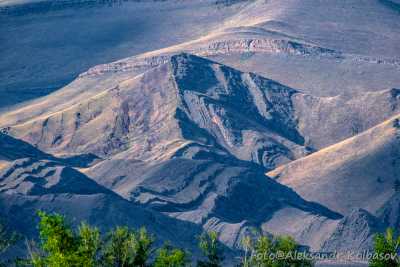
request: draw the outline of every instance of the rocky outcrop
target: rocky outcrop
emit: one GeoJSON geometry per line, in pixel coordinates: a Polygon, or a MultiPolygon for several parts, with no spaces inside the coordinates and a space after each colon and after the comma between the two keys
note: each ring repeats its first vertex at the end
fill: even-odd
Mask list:
{"type": "Polygon", "coordinates": [[[332,235],[325,242],[322,247],[322,251],[333,252],[355,252],[359,253],[373,249],[373,240],[374,234],[385,231],[385,225],[375,217],[366,211],[361,209],[354,209],[351,213],[340,221],[332,235]]]}
{"type": "Polygon", "coordinates": [[[140,56],[126,59],[107,64],[98,65],[81,74],[80,77],[94,77],[106,74],[133,71],[138,72],[142,72],[167,62],[169,57],[173,54],[183,50],[194,55],[205,57],[224,56],[231,54],[262,53],[318,57],[325,57],[335,59],[343,59],[344,57],[340,52],[306,43],[303,43],[280,37],[276,38],[249,37],[237,38],[231,38],[230,33],[227,37],[223,34],[214,40],[209,40],[205,41],[201,40],[194,46],[191,44],[176,51],[169,51],[165,53],[159,53],[158,55],[140,56]]]}

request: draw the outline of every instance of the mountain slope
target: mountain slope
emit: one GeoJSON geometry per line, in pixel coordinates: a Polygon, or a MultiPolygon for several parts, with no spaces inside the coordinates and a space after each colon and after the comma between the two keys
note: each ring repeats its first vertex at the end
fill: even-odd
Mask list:
{"type": "Polygon", "coordinates": [[[343,214],[348,214],[352,208],[357,207],[362,208],[374,214],[389,200],[394,193],[394,183],[398,176],[399,166],[398,162],[399,152],[399,119],[395,117],[356,136],[321,150],[311,155],[280,167],[267,174],[281,183],[291,187],[305,199],[323,204],[332,209],[343,214]]]}
{"type": "Polygon", "coordinates": [[[182,247],[195,248],[196,242],[193,237],[201,232],[200,228],[196,225],[179,221],[145,209],[123,199],[113,192],[101,186],[85,175],[70,167],[63,165],[59,162],[50,160],[39,155],[48,155],[36,150],[35,156],[29,158],[33,153],[15,156],[10,150],[11,156],[7,157],[7,151],[3,150],[9,142],[18,143],[22,149],[30,146],[10,137],[1,137],[0,142],[4,164],[0,166],[0,204],[2,217],[12,224],[13,228],[28,237],[33,238],[37,237],[37,230],[34,223],[38,220],[36,213],[39,210],[45,210],[49,212],[60,212],[64,214],[75,224],[83,220],[98,226],[104,231],[113,226],[124,224],[136,228],[144,226],[159,238],[158,242],[169,241],[182,247]]]}

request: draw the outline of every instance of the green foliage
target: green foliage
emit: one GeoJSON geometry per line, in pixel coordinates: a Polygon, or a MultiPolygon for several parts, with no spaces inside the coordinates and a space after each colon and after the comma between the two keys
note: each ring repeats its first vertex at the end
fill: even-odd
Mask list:
{"type": "Polygon", "coordinates": [[[388,228],[385,234],[376,234],[374,240],[374,254],[369,264],[370,267],[400,267],[400,259],[398,255],[400,243],[400,237],[395,235],[393,228],[388,228]]]}
{"type": "Polygon", "coordinates": [[[104,248],[103,263],[104,266],[130,267],[131,266],[145,266],[149,258],[151,252],[151,248],[154,241],[153,237],[149,235],[145,229],[143,228],[138,231],[132,230],[126,227],[118,227],[108,234],[104,248]]]}
{"type": "MultiPolygon", "coordinates": [[[[67,223],[65,217],[57,213],[50,214],[43,212],[38,213],[40,218],[39,227],[40,242],[36,250],[31,249],[31,259],[28,266],[41,267],[144,267],[150,266],[157,267],[182,267],[190,265],[190,258],[184,250],[174,248],[167,244],[157,250],[153,250],[154,238],[143,228],[137,230],[126,227],[117,227],[103,236],[98,229],[82,222],[76,231],[67,223]]],[[[291,237],[282,237],[270,238],[266,236],[261,236],[255,240],[249,237],[242,239],[246,254],[242,266],[249,267],[253,266],[262,267],[305,267],[312,266],[311,262],[304,259],[299,259],[291,254],[300,250],[298,245],[291,237]],[[283,255],[292,255],[288,258],[282,257],[272,259],[263,255],[277,254],[283,255]]],[[[202,233],[199,239],[199,247],[205,259],[197,262],[197,267],[221,267],[224,259],[222,247],[218,241],[218,236],[216,232],[202,233]]],[[[397,250],[400,240],[393,241],[393,233],[389,231],[385,237],[377,236],[376,241],[377,247],[381,250],[397,250]]],[[[393,265],[373,265],[374,267],[387,266],[393,265]]]]}
{"type": "Polygon", "coordinates": [[[197,267],[217,267],[222,266],[222,262],[224,259],[223,255],[223,251],[218,241],[218,236],[216,232],[207,232],[209,233],[204,233],[200,236],[199,241],[199,246],[203,254],[207,259],[206,261],[198,261],[197,265],[199,266],[197,267]]]}
{"type": "Polygon", "coordinates": [[[187,266],[189,262],[187,254],[184,250],[177,249],[172,247],[168,245],[163,245],[165,246],[159,249],[158,249],[156,258],[154,263],[154,267],[182,267],[187,266]]]}
{"type": "Polygon", "coordinates": [[[100,251],[102,243],[99,230],[90,226],[83,222],[79,228],[77,239],[78,243],[77,252],[78,256],[81,260],[79,261],[85,266],[95,266],[98,264],[100,257],[100,251]]]}
{"type": "MultiPolygon", "coordinates": [[[[98,229],[83,222],[79,227],[77,232],[73,231],[70,225],[66,223],[65,217],[59,214],[48,214],[44,212],[38,212],[40,218],[39,229],[40,243],[38,248],[32,250],[31,257],[30,264],[36,267],[93,267],[97,266],[112,267],[142,267],[146,266],[152,252],[152,247],[154,240],[152,236],[143,228],[137,231],[124,227],[118,227],[111,231],[103,237],[98,229]]],[[[171,249],[160,255],[164,256],[173,266],[183,266],[185,265],[173,265],[173,263],[178,263],[182,256],[179,250],[171,249]]],[[[185,254],[182,259],[186,259],[185,254]]]]}
{"type": "Polygon", "coordinates": [[[303,267],[314,266],[311,261],[307,260],[305,256],[299,253],[299,246],[292,237],[284,236],[279,236],[275,238],[270,238],[266,236],[260,236],[254,242],[250,237],[246,237],[242,240],[245,251],[245,256],[243,260],[242,266],[247,267],[253,266],[262,267],[284,267],[288,266],[293,267],[303,267]]]}
{"type": "Polygon", "coordinates": [[[66,222],[64,216],[57,214],[48,214],[44,212],[38,212],[40,219],[39,227],[40,243],[40,253],[32,253],[32,265],[36,267],[54,267],[77,266],[85,266],[89,267],[94,266],[98,266],[98,254],[101,243],[99,230],[84,223],[80,226],[77,233],[74,233],[71,227],[66,222]]]}

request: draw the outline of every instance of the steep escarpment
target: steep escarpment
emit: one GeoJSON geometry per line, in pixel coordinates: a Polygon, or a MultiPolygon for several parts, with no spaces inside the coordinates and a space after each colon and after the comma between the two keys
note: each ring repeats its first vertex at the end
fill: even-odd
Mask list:
{"type": "Polygon", "coordinates": [[[65,213],[74,223],[84,219],[105,231],[116,225],[145,226],[163,242],[169,240],[174,245],[192,250],[196,242],[194,237],[204,230],[217,230],[221,242],[237,253],[244,235],[268,234],[293,236],[298,242],[314,251],[360,251],[371,248],[374,234],[390,227],[399,228],[400,88],[400,59],[398,51],[400,23],[397,0],[339,0],[335,1],[299,0],[104,1],[80,0],[50,1],[0,0],[0,214],[18,230],[30,238],[38,233],[33,227],[37,209],[65,213]]]}

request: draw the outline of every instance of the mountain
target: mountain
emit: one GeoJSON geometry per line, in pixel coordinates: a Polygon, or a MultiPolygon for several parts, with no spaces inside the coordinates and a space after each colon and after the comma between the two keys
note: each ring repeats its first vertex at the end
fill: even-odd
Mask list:
{"type": "Polygon", "coordinates": [[[51,104],[53,97],[61,102],[60,95],[71,93],[68,87],[34,104],[1,117],[5,123],[15,119],[16,125],[3,125],[6,132],[24,140],[49,153],[65,156],[61,159],[68,162],[68,158],[93,154],[96,158],[86,166],[78,169],[100,184],[114,191],[127,200],[152,210],[220,232],[222,241],[230,247],[239,247],[240,237],[252,229],[260,229],[261,224],[279,209],[289,207],[334,220],[341,218],[341,214],[333,212],[318,204],[305,201],[290,189],[264,176],[265,168],[271,168],[281,161],[286,162],[297,154],[303,155],[307,152],[293,116],[291,98],[296,91],[267,79],[248,73],[243,73],[218,63],[188,54],[172,56],[169,62],[125,81],[110,89],[83,93],[94,95],[90,98],[66,98],[70,101],[81,101],[65,108],[51,104]]]}
{"type": "Polygon", "coordinates": [[[222,154],[235,156],[240,159],[256,162],[271,169],[278,162],[291,160],[307,153],[304,143],[304,139],[297,130],[291,96],[297,91],[253,74],[246,74],[220,64],[187,53],[171,57],[170,61],[144,73],[122,81],[111,87],[93,88],[75,93],[68,87],[34,104],[1,116],[1,125],[7,132],[32,144],[49,153],[68,153],[72,155],[80,153],[92,153],[102,158],[121,153],[129,154],[129,158],[137,160],[154,162],[168,158],[189,145],[205,146],[222,154]]]}
{"type": "Polygon", "coordinates": [[[269,169],[345,139],[365,130],[396,114],[399,106],[399,90],[395,89],[330,97],[317,97],[309,95],[253,73],[244,73],[222,64],[189,54],[184,53],[168,57],[164,63],[140,74],[117,73],[106,78],[81,77],[65,88],[33,103],[0,116],[0,126],[7,132],[32,144],[49,153],[71,155],[91,153],[103,158],[123,152],[126,158],[153,162],[171,157],[179,150],[194,143],[206,146],[223,154],[232,155],[241,160],[250,161],[269,169]]]}
{"type": "Polygon", "coordinates": [[[374,238],[374,234],[384,232],[387,226],[380,220],[372,215],[368,212],[362,209],[354,209],[350,214],[340,221],[329,238],[324,243],[322,246],[322,251],[337,251],[346,253],[350,251],[365,251],[373,247],[374,238]]]}
{"type": "Polygon", "coordinates": [[[255,72],[307,93],[317,96],[334,96],[349,92],[360,93],[395,87],[399,85],[399,57],[395,48],[399,39],[398,24],[398,7],[389,1],[376,1],[372,0],[362,1],[264,1],[245,1],[245,7],[238,5],[242,10],[224,20],[217,29],[196,39],[131,57],[93,68],[88,73],[95,74],[104,72],[128,71],[152,67],[162,61],[165,56],[184,51],[189,53],[207,57],[246,72],[255,72]],[[362,25],[357,22],[363,21],[362,25]]]}
{"type": "MultiPolygon", "coordinates": [[[[27,151],[29,158],[40,150],[40,163],[28,163],[27,168],[41,168],[37,177],[44,181],[61,180],[48,175],[55,173],[53,164],[60,164],[118,196],[119,200],[141,208],[220,233],[220,240],[230,248],[240,248],[241,237],[254,231],[277,234],[291,234],[300,242],[314,250],[327,249],[369,248],[373,234],[379,227],[371,226],[370,219],[366,219],[365,226],[356,229],[354,221],[364,220],[363,212],[350,215],[350,210],[338,207],[332,199],[312,198],[295,184],[299,182],[307,190],[312,190],[313,186],[298,179],[299,171],[288,175],[294,182],[288,184],[279,170],[294,167],[298,163],[318,156],[324,162],[333,160],[320,157],[326,151],[331,151],[330,144],[346,138],[355,139],[382,126],[378,123],[397,113],[397,89],[329,97],[318,97],[309,95],[253,73],[245,73],[219,63],[189,54],[184,53],[167,57],[164,63],[131,77],[125,73],[112,74],[107,80],[84,75],[65,88],[33,103],[0,116],[0,124],[7,140],[13,140],[1,146],[29,146],[23,149],[13,147],[10,151],[27,151]],[[348,235],[343,231],[364,231],[369,238],[341,245],[348,235]],[[267,170],[274,170],[268,173],[274,180],[264,175],[267,170]],[[364,112],[366,105],[370,112],[364,112]]],[[[16,178],[9,181],[9,189],[19,185],[27,192],[38,190],[40,196],[46,192],[41,186],[25,185],[27,181],[16,178]]],[[[317,191],[327,196],[336,193],[327,187],[317,191]]],[[[347,202],[348,208],[359,207],[355,197],[347,202]]],[[[381,193],[368,191],[362,201],[366,202],[369,197],[381,193]]],[[[390,191],[379,191],[386,197],[390,191]]],[[[344,189],[351,190],[347,181],[344,189]]],[[[74,196],[81,192],[69,191],[74,196]]],[[[94,207],[89,204],[87,213],[94,207]]],[[[368,207],[359,206],[371,212],[368,207]]],[[[319,165],[315,170],[322,171],[319,165]]],[[[388,181],[388,188],[393,185],[388,181]]]]}
{"type": "Polygon", "coordinates": [[[171,240],[173,244],[192,250],[195,246],[195,236],[203,230],[216,230],[231,259],[240,252],[242,236],[250,234],[288,234],[313,251],[359,251],[371,249],[374,235],[389,226],[399,227],[398,160],[400,113],[399,0],[283,0],[111,1],[71,0],[61,1],[7,0],[0,3],[0,213],[15,228],[30,237],[36,237],[32,222],[36,219],[35,211],[39,209],[64,213],[75,223],[85,220],[106,230],[115,225],[144,226],[160,237],[160,242],[171,240]]]}

